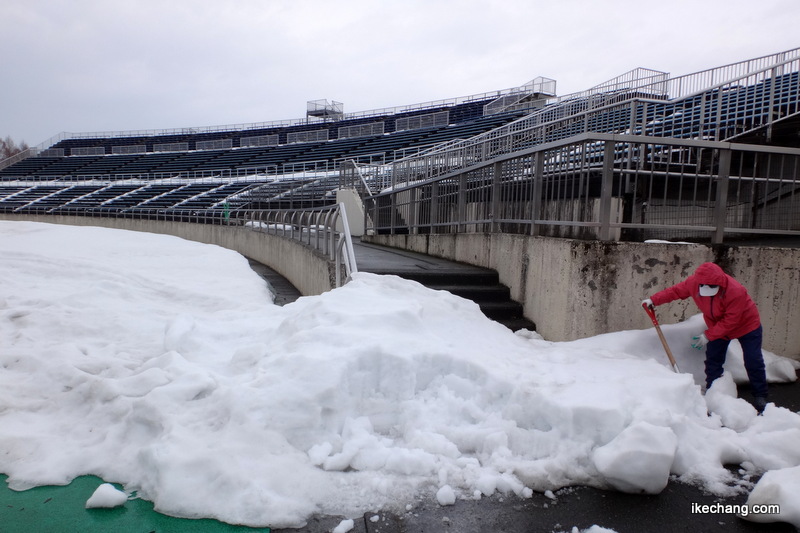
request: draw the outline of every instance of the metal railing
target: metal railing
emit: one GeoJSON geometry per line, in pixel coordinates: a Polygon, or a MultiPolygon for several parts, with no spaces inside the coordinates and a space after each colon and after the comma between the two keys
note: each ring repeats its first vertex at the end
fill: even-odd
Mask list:
{"type": "Polygon", "coordinates": [[[800,149],[782,148],[700,140],[588,133],[499,157],[484,164],[476,164],[460,172],[395,187],[366,199],[367,229],[379,233],[437,233],[500,232],[561,237],[610,240],[681,239],[715,243],[758,236],[800,236],[800,149]]]}
{"type": "MultiPolygon", "coordinates": [[[[171,222],[183,222],[197,224],[222,225],[276,236],[292,240],[309,247],[321,254],[334,266],[335,287],[343,286],[358,271],[346,213],[342,203],[319,208],[284,210],[224,209],[204,210],[182,209],[120,209],[101,207],[69,210],[58,214],[78,216],[171,222]]],[[[50,209],[29,208],[24,215],[53,215],[50,209]]]]}
{"type": "Polygon", "coordinates": [[[239,224],[248,229],[287,238],[309,246],[325,255],[335,265],[335,286],[339,287],[349,281],[353,273],[357,272],[357,266],[345,208],[342,203],[331,206],[301,210],[235,210],[230,213],[230,218],[224,221],[228,224],[239,224]]]}
{"type": "Polygon", "coordinates": [[[775,122],[800,113],[800,91],[797,86],[800,70],[800,48],[670,79],[664,74],[641,68],[587,91],[552,99],[547,106],[511,123],[460,142],[441,146],[427,152],[410,156],[392,163],[393,184],[397,184],[430,179],[456,173],[500,156],[541,144],[568,138],[580,133],[594,132],[721,140],[732,138],[765,127],[770,128],[775,122]]]}
{"type": "MultiPolygon", "coordinates": [[[[188,186],[208,184],[208,189],[189,199],[202,201],[203,196],[213,197],[218,189],[238,190],[229,193],[215,204],[205,207],[220,207],[224,201],[240,205],[253,201],[264,203],[280,201],[280,207],[307,207],[311,204],[333,203],[332,198],[326,200],[320,193],[328,182],[330,190],[336,187],[339,161],[315,161],[294,165],[241,168],[236,169],[181,172],[106,174],[43,175],[35,178],[6,178],[0,181],[0,212],[5,212],[36,207],[37,202],[48,201],[50,197],[65,198],[70,188],[92,186],[98,190],[59,203],[51,208],[69,207],[75,202],[103,207],[110,202],[114,205],[126,204],[126,198],[134,194],[141,196],[137,203],[152,200],[156,197],[142,194],[149,190],[175,189],[188,186]],[[26,196],[27,202],[9,208],[9,203],[26,196]],[[14,193],[4,194],[8,189],[15,189],[14,193]],[[118,194],[112,195],[113,190],[120,190],[118,194]]],[[[177,202],[169,207],[181,208],[177,202]]]]}

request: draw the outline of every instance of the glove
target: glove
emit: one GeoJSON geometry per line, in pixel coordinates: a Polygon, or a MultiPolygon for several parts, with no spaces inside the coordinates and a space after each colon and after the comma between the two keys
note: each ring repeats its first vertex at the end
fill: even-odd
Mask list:
{"type": "Polygon", "coordinates": [[[642,301],[642,306],[645,307],[652,308],[655,306],[654,305],[651,299],[649,298],[646,299],[642,301]]]}
{"type": "Polygon", "coordinates": [[[709,342],[707,338],[704,334],[700,334],[702,335],[692,337],[692,347],[701,351],[707,344],[709,342]]]}

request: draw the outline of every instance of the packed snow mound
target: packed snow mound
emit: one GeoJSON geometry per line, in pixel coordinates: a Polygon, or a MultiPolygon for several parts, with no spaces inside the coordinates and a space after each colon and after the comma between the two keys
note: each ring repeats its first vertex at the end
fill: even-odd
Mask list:
{"type": "MultiPolygon", "coordinates": [[[[738,490],[724,464],[746,463],[753,471],[800,466],[800,415],[770,405],[762,417],[733,416],[744,402],[732,396],[718,404],[725,414],[707,415],[708,406],[693,375],[672,373],[653,329],[608,334],[584,341],[553,343],[531,333],[517,335],[487,319],[472,302],[392,276],[357,274],[347,286],[281,307],[273,305],[270,291],[241,256],[224,249],[170,237],[96,228],[0,222],[0,277],[4,282],[0,314],[0,468],[13,489],[68,482],[79,475],[94,474],[154,502],[156,510],[176,516],[207,517],[250,526],[299,527],[315,512],[355,517],[381,509],[400,509],[423,493],[445,505],[498,492],[523,496],[576,484],[657,492],[667,471],[721,494],[738,490]]],[[[696,325],[664,326],[665,334],[688,334],[696,325]]]]}

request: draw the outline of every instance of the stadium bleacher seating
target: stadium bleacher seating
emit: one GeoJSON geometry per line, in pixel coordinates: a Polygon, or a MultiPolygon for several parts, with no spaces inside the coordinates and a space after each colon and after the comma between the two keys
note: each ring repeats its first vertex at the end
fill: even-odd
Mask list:
{"type": "Polygon", "coordinates": [[[27,158],[0,170],[0,209],[4,212],[43,212],[61,214],[96,209],[111,211],[137,209],[185,209],[202,210],[220,208],[224,203],[233,208],[251,205],[260,207],[315,206],[333,202],[332,192],[338,185],[338,178],[333,171],[339,161],[350,158],[380,163],[392,162],[397,151],[415,147],[424,147],[485,131],[521,116],[521,112],[481,117],[485,99],[394,114],[365,115],[355,119],[204,133],[105,136],[94,138],[67,138],[49,148],[63,150],[64,156],[56,157],[51,149],[43,156],[27,158]],[[449,124],[417,129],[396,130],[397,119],[449,111],[449,124]],[[382,122],[383,134],[339,138],[339,128],[382,122]],[[289,143],[290,133],[327,129],[327,141],[289,143]],[[270,146],[241,146],[244,137],[277,136],[278,143],[270,146]],[[195,149],[205,141],[229,141],[230,149],[195,149]]]}
{"type": "Polygon", "coordinates": [[[389,164],[408,153],[480,135],[520,119],[542,121],[548,133],[537,142],[560,140],[585,131],[639,134],[670,137],[731,139],[758,128],[763,118],[777,107],[782,116],[797,114],[798,72],[793,72],[741,86],[726,86],[672,100],[625,89],[583,97],[569,98],[541,107],[483,116],[483,108],[492,98],[468,100],[448,105],[431,105],[400,112],[378,111],[336,121],[304,121],[291,124],[202,132],[103,135],[92,138],[63,138],[40,155],[26,158],[0,170],[0,212],[74,213],[82,210],[181,209],[204,210],[227,207],[308,207],[330,203],[338,183],[336,168],[346,158],[369,164],[389,164]],[[447,123],[409,129],[397,128],[400,120],[446,112],[447,123]],[[304,132],[323,133],[308,142],[290,142],[304,132]],[[253,146],[247,139],[262,136],[271,140],[268,146],[253,146]],[[358,137],[341,131],[351,131],[362,125],[368,133],[358,137]]]}

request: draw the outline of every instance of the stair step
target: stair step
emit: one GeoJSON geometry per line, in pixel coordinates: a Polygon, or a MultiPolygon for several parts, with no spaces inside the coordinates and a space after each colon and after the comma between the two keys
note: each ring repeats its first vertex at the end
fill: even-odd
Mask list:
{"type": "Polygon", "coordinates": [[[519,318],[515,319],[509,319],[497,320],[497,321],[513,331],[516,331],[524,329],[535,331],[536,327],[534,323],[527,319],[523,318],[519,318]]]}
{"type": "Polygon", "coordinates": [[[499,277],[497,273],[493,271],[476,271],[472,272],[450,271],[388,271],[371,270],[369,271],[378,274],[389,274],[396,275],[405,279],[416,281],[426,286],[456,286],[493,285],[499,284],[499,277]]]}
{"type": "Polygon", "coordinates": [[[510,299],[510,292],[508,288],[500,284],[494,285],[444,285],[432,284],[426,286],[431,289],[447,291],[464,298],[478,302],[503,301],[510,299]]]}
{"type": "Polygon", "coordinates": [[[482,312],[488,317],[492,319],[506,319],[519,318],[523,317],[523,308],[520,304],[511,300],[508,300],[503,302],[477,302],[482,312]]]}
{"type": "Polygon", "coordinates": [[[396,275],[405,279],[416,281],[434,290],[444,290],[474,302],[478,305],[485,316],[504,325],[513,331],[524,329],[536,330],[535,324],[524,317],[523,305],[510,299],[510,290],[505,286],[499,283],[499,277],[496,271],[487,271],[469,272],[425,271],[400,271],[374,272],[396,275]]]}

